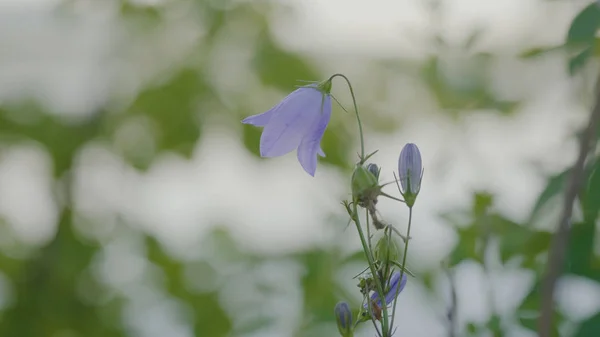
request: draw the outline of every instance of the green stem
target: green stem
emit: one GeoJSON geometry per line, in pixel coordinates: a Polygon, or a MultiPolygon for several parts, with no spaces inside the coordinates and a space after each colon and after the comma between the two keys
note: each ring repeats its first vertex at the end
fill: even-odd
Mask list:
{"type": "MultiPolygon", "coordinates": [[[[406,265],[406,261],[409,242],[411,240],[407,240],[405,243],[403,258],[402,267],[400,273],[400,278],[398,282],[402,282],[402,279],[404,275],[404,270],[406,265]]],[[[396,290],[396,294],[395,294],[391,320],[390,329],[392,329],[394,321],[397,301],[397,298],[401,287],[399,285],[396,290]]],[[[407,233],[407,237],[410,237],[410,233],[412,220],[412,212],[413,208],[409,206],[409,216],[407,233]]]]}
{"type": "MultiPolygon", "coordinates": [[[[353,217],[352,217],[357,229],[365,255],[366,255],[371,273],[376,284],[379,296],[382,306],[383,313],[382,328],[382,337],[388,337],[388,317],[387,306],[383,303],[385,303],[383,288],[381,281],[377,276],[374,261],[371,252],[368,248],[368,244],[365,238],[360,224],[360,220],[358,215],[357,200],[354,200],[353,205],[353,217]]],[[[370,301],[370,297],[366,300],[370,301]]]]}
{"type": "Polygon", "coordinates": [[[360,118],[355,96],[353,88],[350,81],[349,80],[346,76],[340,73],[336,73],[330,77],[330,81],[331,80],[336,77],[341,77],[347,82],[352,98],[359,129],[360,139],[361,151],[360,160],[360,164],[364,164],[364,161],[366,161],[365,154],[364,143],[364,139],[362,125],[360,118]]]}
{"type": "MultiPolygon", "coordinates": [[[[371,242],[370,228],[369,215],[370,214],[366,213],[366,221],[367,237],[368,251],[372,253],[371,242]]],[[[367,296],[367,304],[369,315],[373,312],[372,304],[368,293],[367,296]]],[[[374,320],[371,316],[371,320],[376,331],[379,337],[383,337],[377,326],[375,319],[374,320]]]]}

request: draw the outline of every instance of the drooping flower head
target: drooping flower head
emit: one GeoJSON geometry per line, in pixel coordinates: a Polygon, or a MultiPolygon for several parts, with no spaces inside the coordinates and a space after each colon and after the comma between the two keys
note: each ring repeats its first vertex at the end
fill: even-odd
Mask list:
{"type": "MultiPolygon", "coordinates": [[[[403,273],[402,280],[400,281],[400,271],[395,271],[392,275],[389,281],[389,287],[386,293],[385,298],[385,302],[387,306],[394,300],[396,293],[400,294],[406,285],[407,281],[407,272],[403,273]]],[[[371,296],[371,301],[376,303],[380,308],[382,304],[377,292],[374,292],[371,296]]],[[[368,303],[363,304],[364,309],[368,308],[368,303]]]]}
{"type": "Polygon", "coordinates": [[[331,87],[331,79],[318,84],[313,84],[298,88],[271,109],[261,114],[251,116],[244,119],[241,123],[264,127],[260,141],[260,157],[275,157],[283,155],[297,149],[297,158],[304,170],[313,177],[315,173],[317,164],[317,155],[326,156],[321,148],[320,143],[331,116],[332,106],[330,93],[331,87]]]}
{"type": "Polygon", "coordinates": [[[400,183],[405,200],[408,206],[412,206],[416,197],[420,190],[423,170],[422,167],[422,163],[420,151],[416,145],[412,143],[407,143],[400,153],[398,165],[398,170],[400,183]]]}
{"type": "Polygon", "coordinates": [[[342,336],[346,337],[350,337],[353,335],[352,318],[352,313],[349,306],[347,302],[338,302],[334,309],[334,314],[335,314],[339,332],[342,336]]]}

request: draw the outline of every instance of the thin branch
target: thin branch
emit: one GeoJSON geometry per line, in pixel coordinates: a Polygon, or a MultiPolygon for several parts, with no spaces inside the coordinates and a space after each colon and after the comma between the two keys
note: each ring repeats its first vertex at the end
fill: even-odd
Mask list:
{"type": "Polygon", "coordinates": [[[578,157],[571,171],[569,181],[565,193],[565,197],[560,221],[549,252],[546,274],[542,283],[541,315],[538,323],[539,327],[539,337],[550,337],[553,323],[554,305],[554,294],[555,286],[564,266],[564,261],[569,239],[573,206],[576,197],[582,188],[585,178],[584,165],[588,154],[596,143],[595,137],[600,121],[600,77],[596,85],[596,96],[594,106],[587,126],[580,140],[578,157]]]}
{"type": "Polygon", "coordinates": [[[448,325],[448,337],[456,337],[456,328],[457,298],[456,286],[453,273],[448,267],[445,271],[447,276],[449,280],[450,288],[450,306],[447,313],[448,325]]]}

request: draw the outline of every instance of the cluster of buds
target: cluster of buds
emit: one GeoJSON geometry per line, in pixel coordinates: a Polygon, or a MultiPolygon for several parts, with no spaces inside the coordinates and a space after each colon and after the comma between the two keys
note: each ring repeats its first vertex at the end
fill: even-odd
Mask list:
{"type": "MultiPolygon", "coordinates": [[[[396,297],[404,288],[407,282],[407,275],[413,275],[404,265],[399,263],[400,253],[395,240],[391,238],[392,227],[384,224],[377,217],[377,211],[375,207],[379,196],[383,196],[404,202],[411,210],[420,191],[423,173],[421,156],[418,147],[412,143],[408,143],[403,147],[398,160],[398,177],[396,181],[399,190],[404,200],[397,199],[387,194],[382,190],[385,185],[379,183],[381,169],[374,162],[366,165],[361,163],[357,164],[353,172],[351,184],[353,200],[357,205],[367,210],[371,216],[375,229],[384,229],[384,235],[377,242],[372,251],[374,274],[359,278],[358,286],[364,298],[362,307],[359,311],[356,323],[360,323],[368,320],[382,320],[382,312],[396,297]],[[378,283],[382,285],[385,302],[380,298],[378,290],[378,283]]],[[[353,332],[349,327],[352,317],[347,303],[339,302],[335,309],[336,318],[338,322],[338,327],[342,336],[352,336],[353,332]]],[[[353,212],[349,203],[344,203],[352,219],[356,221],[357,214],[353,212]]],[[[405,243],[408,238],[403,237],[405,243]]]]}

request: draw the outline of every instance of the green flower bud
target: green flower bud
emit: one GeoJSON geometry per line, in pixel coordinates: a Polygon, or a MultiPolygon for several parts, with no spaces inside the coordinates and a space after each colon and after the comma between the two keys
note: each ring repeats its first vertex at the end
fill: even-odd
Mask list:
{"type": "Polygon", "coordinates": [[[353,196],[360,199],[364,198],[366,194],[378,188],[378,181],[375,175],[368,169],[361,165],[357,165],[354,171],[352,176],[352,180],[351,184],[353,196]]]}
{"type": "Polygon", "coordinates": [[[394,240],[384,235],[377,243],[375,247],[374,256],[377,261],[381,261],[383,264],[387,264],[390,261],[397,261],[399,257],[399,251],[397,246],[394,240]]]}

